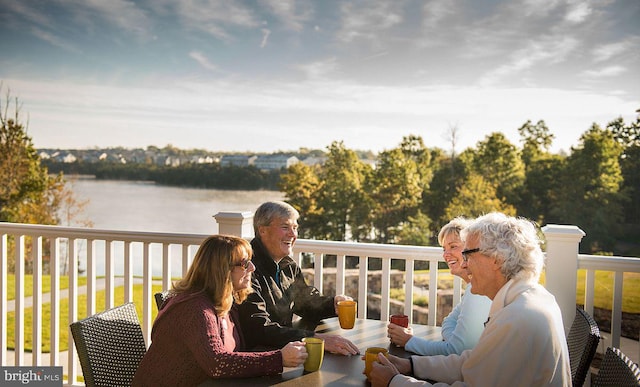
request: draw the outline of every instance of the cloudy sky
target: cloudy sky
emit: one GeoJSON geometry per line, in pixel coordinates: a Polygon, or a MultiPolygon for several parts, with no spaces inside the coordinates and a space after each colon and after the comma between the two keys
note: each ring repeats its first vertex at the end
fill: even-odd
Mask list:
{"type": "Polygon", "coordinates": [[[304,148],[323,149],[335,140],[343,141],[348,148],[378,151],[397,146],[405,135],[421,135],[429,147],[452,148],[447,133],[457,127],[457,152],[482,140],[491,132],[503,132],[515,145],[520,145],[517,129],[528,120],[544,120],[556,137],[551,151],[568,150],[594,122],[602,126],[620,116],[628,123],[635,120],[640,103],[640,4],[639,0],[425,0],[323,1],[287,0],[0,0],[0,77],[4,107],[7,89],[22,102],[21,114],[29,123],[29,134],[38,148],[145,147],[149,145],[228,151],[266,152],[304,148]]]}

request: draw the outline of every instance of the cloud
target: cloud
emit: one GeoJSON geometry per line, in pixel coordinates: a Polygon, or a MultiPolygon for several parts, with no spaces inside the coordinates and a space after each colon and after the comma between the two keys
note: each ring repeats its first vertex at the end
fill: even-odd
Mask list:
{"type": "Polygon", "coordinates": [[[590,78],[605,78],[614,77],[627,72],[627,68],[617,65],[609,66],[596,70],[589,70],[585,71],[580,75],[590,78]]]}
{"type": "Polygon", "coordinates": [[[510,76],[521,74],[526,70],[530,70],[540,63],[548,64],[562,62],[579,46],[579,42],[574,37],[566,37],[558,41],[555,36],[548,36],[543,39],[536,41],[531,41],[527,46],[512,53],[506,64],[503,65],[481,77],[478,83],[483,86],[491,86],[510,76]]]}
{"type": "Polygon", "coordinates": [[[564,19],[572,23],[580,23],[585,21],[590,14],[591,16],[592,10],[589,4],[580,0],[568,4],[568,9],[564,19]]]}
{"type": "Polygon", "coordinates": [[[285,0],[263,0],[262,2],[283,24],[285,28],[296,31],[301,31],[304,26],[304,22],[308,21],[312,13],[311,5],[308,1],[285,0]]]}
{"type": "Polygon", "coordinates": [[[397,1],[387,1],[371,0],[369,1],[362,1],[357,4],[349,3],[342,3],[340,8],[342,19],[342,25],[340,29],[337,33],[337,37],[340,41],[349,42],[359,39],[368,40],[375,44],[386,35],[386,30],[402,22],[403,16],[397,11],[402,9],[402,3],[397,1]]]}
{"type": "Polygon", "coordinates": [[[87,22],[92,19],[94,13],[111,25],[119,29],[133,33],[141,38],[147,39],[152,36],[151,31],[152,23],[145,11],[137,6],[134,2],[125,0],[111,0],[107,1],[99,0],[68,0],[64,3],[68,8],[69,12],[77,15],[78,19],[83,19],[87,18],[87,22]]]}
{"type": "Polygon", "coordinates": [[[189,53],[189,56],[202,66],[204,68],[211,71],[216,71],[218,70],[217,66],[216,66],[210,62],[202,52],[197,51],[193,51],[189,53]]]}
{"type": "Polygon", "coordinates": [[[263,38],[261,42],[260,47],[262,48],[266,47],[268,41],[269,35],[270,37],[271,31],[268,29],[264,28],[261,30],[263,34],[263,38]]]}
{"type": "Polygon", "coordinates": [[[593,56],[595,62],[608,61],[617,56],[632,48],[634,46],[630,38],[629,40],[607,44],[601,45],[593,48],[591,52],[593,56]]]}
{"type": "Polygon", "coordinates": [[[70,52],[77,53],[81,53],[81,50],[77,47],[63,39],[54,35],[35,26],[31,28],[31,33],[38,38],[51,44],[54,46],[58,47],[70,52]]]}
{"type": "Polygon", "coordinates": [[[253,11],[237,2],[222,0],[180,0],[175,5],[175,9],[184,27],[188,29],[194,29],[203,31],[221,40],[226,41],[232,40],[232,35],[229,30],[236,28],[248,29],[258,27],[261,23],[253,11]]]}

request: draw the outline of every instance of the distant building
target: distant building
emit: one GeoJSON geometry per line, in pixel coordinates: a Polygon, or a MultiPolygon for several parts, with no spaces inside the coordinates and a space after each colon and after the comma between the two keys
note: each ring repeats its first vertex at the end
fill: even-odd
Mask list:
{"type": "Polygon", "coordinates": [[[222,167],[229,166],[233,166],[246,167],[254,164],[254,163],[258,156],[236,155],[223,155],[220,163],[222,167]]]}
{"type": "Polygon", "coordinates": [[[305,158],[305,159],[301,162],[308,166],[320,165],[324,165],[327,159],[328,158],[324,156],[320,157],[316,157],[313,156],[305,158]]]}
{"type": "Polygon", "coordinates": [[[254,164],[258,169],[263,170],[278,170],[282,168],[287,168],[291,166],[300,162],[298,158],[294,156],[278,155],[267,155],[263,156],[259,156],[255,161],[254,164]]]}

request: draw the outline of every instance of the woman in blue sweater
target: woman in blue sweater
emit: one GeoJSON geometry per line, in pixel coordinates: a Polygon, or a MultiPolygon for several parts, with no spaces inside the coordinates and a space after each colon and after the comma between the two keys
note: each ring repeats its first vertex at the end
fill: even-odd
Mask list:
{"type": "Polygon", "coordinates": [[[464,350],[474,348],[483,330],[489,311],[491,300],[484,296],[472,294],[469,280],[466,269],[460,268],[463,258],[461,254],[464,244],[460,237],[460,231],[470,222],[464,218],[458,217],[452,220],[439,231],[438,240],[443,249],[443,256],[452,274],[462,278],[467,284],[461,302],[455,306],[451,312],[442,322],[442,341],[434,341],[414,336],[411,327],[405,328],[392,323],[388,324],[388,333],[391,340],[396,345],[402,346],[407,350],[422,355],[438,355],[461,354],[464,350]]]}

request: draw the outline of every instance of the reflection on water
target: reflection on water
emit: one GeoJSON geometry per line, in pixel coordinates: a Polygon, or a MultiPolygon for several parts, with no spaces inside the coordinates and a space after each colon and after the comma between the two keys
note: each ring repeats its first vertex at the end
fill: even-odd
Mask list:
{"type": "MultiPolygon", "coordinates": [[[[275,191],[248,191],[182,188],[162,186],[146,182],[96,180],[92,178],[80,177],[75,179],[67,177],[78,200],[89,200],[83,212],[78,218],[91,221],[96,229],[167,232],[198,234],[214,234],[218,232],[218,226],[213,216],[222,211],[253,211],[264,201],[284,199],[283,193],[275,191]]],[[[132,255],[135,275],[142,274],[142,248],[134,245],[132,255]]],[[[95,250],[103,257],[96,262],[96,270],[99,276],[104,274],[104,243],[96,242],[95,250]]],[[[116,274],[122,274],[121,257],[123,248],[116,243],[113,247],[116,257],[116,274]]],[[[176,273],[180,273],[180,263],[176,262],[172,271],[176,273]]],[[[78,247],[80,251],[86,250],[86,243],[82,242],[78,247]]],[[[80,263],[82,268],[87,267],[83,258],[80,263]]],[[[179,258],[179,252],[172,255],[179,258]]],[[[153,269],[154,275],[160,272],[153,269]]],[[[152,249],[152,255],[158,255],[152,249]]]]}

